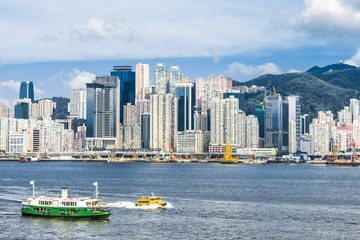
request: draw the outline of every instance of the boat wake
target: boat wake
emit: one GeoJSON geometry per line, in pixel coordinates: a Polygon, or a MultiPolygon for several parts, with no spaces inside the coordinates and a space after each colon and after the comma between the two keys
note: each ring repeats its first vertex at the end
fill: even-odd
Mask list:
{"type": "Polygon", "coordinates": [[[158,205],[154,204],[150,205],[138,206],[136,206],[136,204],[132,202],[123,202],[119,201],[121,202],[110,203],[107,205],[111,208],[122,208],[133,209],[150,210],[164,209],[168,209],[173,208],[173,206],[172,204],[168,202],[166,206],[162,207],[158,205]]]}

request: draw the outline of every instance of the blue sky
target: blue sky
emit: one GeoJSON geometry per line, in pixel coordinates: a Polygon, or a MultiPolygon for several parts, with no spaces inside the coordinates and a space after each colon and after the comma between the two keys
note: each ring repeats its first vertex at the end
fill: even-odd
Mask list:
{"type": "Polygon", "coordinates": [[[152,1],[140,0],[126,1],[118,0],[90,1],[80,0],[76,1],[15,0],[13,1],[0,1],[0,100],[9,105],[18,97],[20,81],[33,81],[36,89],[35,98],[58,96],[68,97],[72,89],[85,86],[85,82],[91,81],[95,75],[109,75],[113,65],[131,65],[135,67],[136,62],[149,63],[151,68],[151,78],[153,82],[153,70],[156,63],[161,62],[168,66],[179,65],[184,75],[194,80],[198,77],[206,77],[212,74],[223,74],[240,81],[245,81],[267,73],[277,74],[295,71],[304,71],[316,64],[321,66],[342,61],[356,66],[360,64],[359,36],[360,32],[360,2],[356,0],[279,0],[275,1],[261,0],[254,1],[248,0],[204,0],[192,1],[188,0],[176,1],[158,0],[152,1]]]}

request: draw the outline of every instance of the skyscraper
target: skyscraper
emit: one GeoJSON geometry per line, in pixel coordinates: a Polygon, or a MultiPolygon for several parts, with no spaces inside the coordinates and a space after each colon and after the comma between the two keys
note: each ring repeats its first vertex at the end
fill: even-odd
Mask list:
{"type": "Polygon", "coordinates": [[[117,77],[113,76],[106,76],[102,77],[97,77],[93,83],[86,83],[87,89],[87,105],[86,134],[87,138],[114,138],[116,135],[116,107],[118,103],[116,102],[117,98],[116,92],[117,84],[117,77]]]}
{"type": "Polygon", "coordinates": [[[150,113],[144,113],[142,114],[141,115],[141,147],[144,148],[149,148],[150,146],[150,113]]]}
{"type": "Polygon", "coordinates": [[[172,66],[169,71],[169,93],[175,95],[176,84],[182,83],[182,75],[179,66],[172,66]]]}
{"type": "Polygon", "coordinates": [[[282,132],[283,126],[283,108],[282,99],[280,95],[274,95],[272,96],[267,96],[265,100],[265,146],[271,148],[273,147],[278,149],[279,152],[282,152],[283,140],[282,132]]]}
{"type": "Polygon", "coordinates": [[[34,99],[34,91],[33,82],[29,81],[23,81],[20,86],[20,91],[19,98],[21,99],[30,98],[33,103],[34,99]]]}
{"type": "Polygon", "coordinates": [[[128,103],[135,105],[135,72],[132,71],[132,67],[130,66],[114,66],[113,69],[114,71],[111,72],[111,76],[115,76],[118,77],[119,81],[118,86],[119,84],[120,92],[119,98],[120,108],[120,123],[123,123],[123,106],[127,104],[128,103]]]}
{"type": "Polygon", "coordinates": [[[175,86],[176,92],[176,96],[178,99],[178,131],[194,130],[194,114],[195,98],[195,94],[194,85],[191,83],[177,83],[175,86]]]}
{"type": "Polygon", "coordinates": [[[166,94],[167,92],[168,84],[167,71],[166,67],[164,64],[160,63],[158,63],[155,68],[155,91],[158,95],[159,93],[166,94]]]}
{"type": "Polygon", "coordinates": [[[145,89],[149,87],[150,87],[150,78],[149,65],[147,64],[138,63],[137,65],[136,63],[136,98],[140,100],[145,98],[145,89]]]}
{"type": "Polygon", "coordinates": [[[70,94],[69,111],[71,116],[73,116],[77,117],[81,119],[86,119],[86,89],[75,89],[70,94]]]}
{"type": "Polygon", "coordinates": [[[176,141],[177,129],[177,125],[178,103],[177,98],[170,94],[155,94],[150,96],[150,148],[165,148],[165,151],[169,152],[170,146],[171,144],[173,147],[177,146],[176,141]]]}

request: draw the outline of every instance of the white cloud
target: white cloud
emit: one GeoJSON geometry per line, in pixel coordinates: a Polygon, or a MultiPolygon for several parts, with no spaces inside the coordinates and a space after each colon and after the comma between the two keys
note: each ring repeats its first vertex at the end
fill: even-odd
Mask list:
{"type": "Polygon", "coordinates": [[[41,96],[44,92],[44,91],[34,86],[34,94],[36,98],[40,98],[37,96],[41,96]]]}
{"type": "Polygon", "coordinates": [[[301,71],[295,69],[291,69],[287,72],[290,73],[300,73],[301,71]]]}
{"type": "Polygon", "coordinates": [[[85,88],[85,83],[89,83],[93,81],[95,79],[96,75],[92,73],[84,71],[79,70],[75,68],[74,68],[72,73],[67,74],[67,77],[71,79],[70,80],[65,82],[71,89],[84,88],[85,88]]]}
{"type": "Polygon", "coordinates": [[[265,0],[239,2],[227,0],[223,1],[212,0],[206,1],[196,1],[189,0],[175,1],[159,0],[155,2],[145,0],[125,1],[104,0],[100,2],[80,0],[72,2],[70,8],[67,1],[57,1],[53,3],[43,0],[37,0],[37,4],[24,0],[0,2],[0,8],[3,12],[0,23],[0,29],[7,34],[1,37],[1,42],[3,49],[2,55],[4,64],[30,62],[72,60],[133,59],[179,57],[214,57],[215,62],[224,56],[242,54],[252,54],[264,49],[276,50],[298,45],[301,40],[298,33],[289,28],[287,20],[299,12],[299,3],[285,0],[286,4],[265,0]],[[206,2],[206,11],[203,9],[206,2]]]}
{"type": "Polygon", "coordinates": [[[305,5],[306,7],[299,17],[293,19],[293,23],[298,27],[317,35],[320,35],[326,33],[333,35],[338,34],[354,35],[356,36],[360,35],[360,6],[359,1],[351,0],[304,0],[305,5]]]}
{"type": "Polygon", "coordinates": [[[130,27],[123,22],[118,20],[108,21],[101,19],[92,18],[85,24],[81,24],[75,25],[73,29],[73,33],[80,39],[84,41],[91,40],[98,40],[110,38],[121,38],[127,41],[130,41],[134,39],[136,35],[136,33],[130,29],[130,27]]]}
{"type": "Polygon", "coordinates": [[[228,66],[228,70],[225,72],[232,74],[234,74],[238,73],[250,76],[267,74],[268,73],[273,74],[277,74],[281,73],[279,66],[273,63],[268,63],[260,65],[254,65],[256,66],[250,65],[246,65],[242,63],[236,62],[233,63],[229,65],[228,66]]]}
{"type": "Polygon", "coordinates": [[[3,87],[10,88],[11,90],[19,92],[20,90],[20,86],[21,82],[20,81],[8,80],[9,81],[4,81],[0,83],[0,86],[3,87]]]}
{"type": "Polygon", "coordinates": [[[4,98],[0,98],[0,102],[3,102],[5,106],[10,107],[11,105],[9,100],[4,98]]]}
{"type": "Polygon", "coordinates": [[[349,59],[344,62],[346,64],[352,65],[358,67],[360,66],[360,48],[357,48],[357,53],[349,59]]]}

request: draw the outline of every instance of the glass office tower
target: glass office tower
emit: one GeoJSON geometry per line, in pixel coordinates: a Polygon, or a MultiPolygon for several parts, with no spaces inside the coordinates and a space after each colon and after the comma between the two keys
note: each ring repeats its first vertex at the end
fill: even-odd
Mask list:
{"type": "Polygon", "coordinates": [[[180,83],[175,85],[176,91],[176,96],[178,99],[178,131],[194,130],[194,116],[195,96],[195,92],[194,85],[191,83],[180,83]]]}
{"type": "Polygon", "coordinates": [[[111,76],[113,76],[118,77],[119,81],[120,89],[120,123],[123,123],[123,106],[127,104],[128,103],[132,103],[130,104],[135,105],[135,95],[136,83],[135,72],[132,71],[132,67],[130,66],[114,66],[112,71],[111,72],[111,76]]]}
{"type": "Polygon", "coordinates": [[[117,97],[116,93],[117,83],[117,77],[104,76],[106,77],[97,77],[93,83],[86,83],[87,91],[87,108],[86,131],[86,137],[105,138],[111,138],[116,137],[116,101],[117,97]]]}
{"type": "Polygon", "coordinates": [[[28,98],[31,99],[32,103],[34,100],[34,91],[33,82],[29,81],[25,81],[21,83],[20,87],[20,91],[19,98],[22,99],[28,98]]]}

